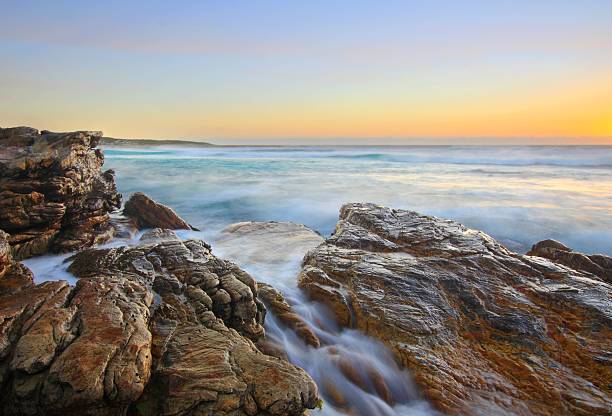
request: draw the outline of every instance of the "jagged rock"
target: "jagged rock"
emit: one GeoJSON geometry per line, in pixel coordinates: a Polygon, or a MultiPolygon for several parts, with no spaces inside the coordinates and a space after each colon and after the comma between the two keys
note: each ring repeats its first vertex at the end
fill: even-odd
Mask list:
{"type": "Polygon", "coordinates": [[[370,204],[348,204],[342,207],[335,234],[305,256],[299,283],[311,297],[328,305],[343,325],[357,328],[385,343],[404,366],[410,369],[424,394],[439,409],[450,414],[609,415],[612,409],[609,341],[612,337],[612,311],[611,286],[590,274],[542,258],[514,254],[484,233],[469,229],[457,223],[408,211],[390,209],[370,204]]]}
{"type": "Polygon", "coordinates": [[[526,255],[543,257],[576,270],[595,275],[608,283],[612,283],[612,257],[599,254],[588,255],[576,252],[559,242],[554,240],[548,239],[536,243],[526,255]]]}
{"type": "Polygon", "coordinates": [[[146,195],[140,192],[135,192],[127,201],[123,210],[123,214],[133,220],[136,227],[140,229],[149,228],[177,229],[198,230],[190,225],[176,214],[174,210],[164,205],[157,203],[146,195]]]}
{"type": "Polygon", "coordinates": [[[108,223],[108,213],[119,207],[121,195],[117,193],[112,171],[100,172],[104,159],[101,150],[96,148],[102,132],[89,132],[53,133],[46,131],[39,132],[29,127],[0,129],[0,228],[10,234],[9,241],[15,258],[21,259],[41,254],[49,250],[57,252],[75,250],[110,239],[114,230],[108,223]]]}
{"type": "MultiPolygon", "coordinates": [[[[301,415],[306,408],[313,408],[318,402],[316,385],[304,371],[287,362],[261,353],[253,342],[263,339],[264,306],[257,298],[257,283],[234,264],[214,257],[206,243],[194,240],[181,242],[172,231],[156,229],[144,234],[139,246],[84,250],[73,257],[69,270],[80,279],[74,288],[61,281],[34,285],[30,280],[10,292],[0,291],[0,415],[120,415],[129,414],[183,415],[204,414],[227,415],[301,415]],[[220,302],[218,293],[224,293],[228,296],[220,302]]],[[[0,281],[1,291],[9,273],[5,272],[0,281]]],[[[0,258],[4,246],[0,234],[0,258]]]]}

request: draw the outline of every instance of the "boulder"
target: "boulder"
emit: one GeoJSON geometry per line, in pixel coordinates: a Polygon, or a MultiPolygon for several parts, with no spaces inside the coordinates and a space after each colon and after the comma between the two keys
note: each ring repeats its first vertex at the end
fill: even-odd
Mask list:
{"type": "Polygon", "coordinates": [[[612,257],[599,254],[588,255],[576,252],[559,242],[554,240],[548,239],[536,243],[526,255],[542,257],[567,266],[573,269],[592,274],[600,278],[608,283],[612,284],[612,257]]]}
{"type": "Polygon", "coordinates": [[[448,414],[607,415],[612,411],[610,354],[609,348],[612,337],[612,287],[591,273],[542,258],[513,253],[489,236],[451,221],[407,211],[386,208],[371,204],[348,204],[342,207],[334,234],[305,257],[298,283],[311,297],[327,305],[342,325],[356,328],[384,342],[402,365],[409,369],[425,396],[441,411],[448,414]]]}
{"type": "Polygon", "coordinates": [[[101,170],[104,160],[102,151],[96,148],[102,133],[84,131],[65,133],[40,132],[28,127],[0,129],[0,227],[10,235],[9,240],[15,258],[22,259],[50,251],[59,252],[76,250],[110,239],[114,229],[110,226],[108,213],[119,207],[121,195],[117,193],[114,181],[114,172],[101,170]]]}
{"type": "MultiPolygon", "coordinates": [[[[265,308],[259,300],[257,282],[234,264],[215,257],[206,243],[198,240],[180,241],[172,231],[156,229],[144,234],[138,246],[84,250],[73,256],[69,271],[80,279],[74,288],[61,281],[35,285],[29,280],[8,292],[1,283],[9,278],[6,271],[0,279],[0,413],[6,415],[181,415],[205,414],[228,415],[301,415],[306,408],[312,408],[319,402],[316,385],[304,371],[286,361],[269,356],[258,350],[254,343],[263,339],[265,308]]],[[[0,254],[3,246],[0,238],[0,254]]]]}
{"type": "Polygon", "coordinates": [[[138,229],[153,228],[158,228],[175,230],[176,229],[198,230],[179,217],[173,209],[164,205],[157,203],[145,194],[140,192],[135,192],[126,203],[123,210],[123,214],[132,220],[138,229]]]}

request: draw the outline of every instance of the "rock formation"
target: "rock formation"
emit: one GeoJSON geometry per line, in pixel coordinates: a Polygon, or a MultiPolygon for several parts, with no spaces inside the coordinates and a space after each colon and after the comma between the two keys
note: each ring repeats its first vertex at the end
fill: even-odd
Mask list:
{"type": "Polygon", "coordinates": [[[612,413],[610,351],[612,332],[612,287],[583,267],[576,270],[543,258],[514,254],[484,233],[469,229],[455,222],[407,211],[390,209],[370,204],[348,204],[342,207],[335,234],[305,256],[299,284],[311,297],[328,305],[342,325],[357,328],[383,341],[405,367],[409,368],[426,397],[440,410],[448,414],[607,415],[612,413]]]}
{"type": "Polygon", "coordinates": [[[536,243],[526,255],[543,257],[576,270],[592,274],[602,279],[608,283],[612,284],[612,257],[599,254],[588,255],[576,252],[570,248],[557,241],[548,239],[536,243]]]}
{"type": "Polygon", "coordinates": [[[134,224],[138,229],[155,228],[178,230],[178,229],[197,230],[181,218],[171,208],[156,202],[141,192],[136,192],[127,201],[123,210],[123,214],[133,220],[134,224]]]}
{"type": "Polygon", "coordinates": [[[195,240],[181,242],[170,230],[153,230],[142,236],[140,245],[131,248],[89,249],[75,255],[69,270],[80,278],[75,288],[62,281],[34,285],[27,269],[20,265],[21,279],[14,278],[16,264],[7,256],[7,242],[0,236],[0,414],[7,415],[121,415],[125,414],[160,415],[301,415],[306,408],[313,408],[318,402],[316,385],[304,371],[285,361],[263,354],[252,343],[262,338],[265,309],[257,297],[257,283],[236,265],[213,256],[207,243],[195,240]]]}
{"type": "Polygon", "coordinates": [[[288,327],[292,329],[305,343],[316,348],[320,347],[320,341],[314,331],[300,316],[295,313],[290,305],[286,301],[281,293],[268,284],[259,283],[259,296],[268,309],[272,311],[276,317],[288,327]]]}
{"type": "Polygon", "coordinates": [[[120,196],[116,190],[112,171],[100,172],[104,159],[101,151],[96,148],[102,132],[53,133],[45,131],[40,132],[28,127],[0,129],[0,228],[10,234],[9,241],[15,258],[21,259],[44,253],[50,250],[58,252],[75,250],[110,239],[114,232],[108,221],[108,213],[120,206],[120,196]]]}

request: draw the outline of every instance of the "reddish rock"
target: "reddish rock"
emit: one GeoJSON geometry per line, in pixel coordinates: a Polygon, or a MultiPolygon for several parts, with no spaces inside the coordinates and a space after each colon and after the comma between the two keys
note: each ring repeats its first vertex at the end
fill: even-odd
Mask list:
{"type": "Polygon", "coordinates": [[[285,300],[282,294],[271,286],[261,282],[258,287],[259,289],[259,297],[270,311],[271,310],[278,319],[290,328],[307,344],[316,348],[320,348],[320,342],[317,336],[307,323],[298,315],[294,312],[292,308],[285,300]]]}
{"type": "Polygon", "coordinates": [[[197,230],[181,218],[171,208],[156,202],[141,192],[135,192],[127,201],[123,210],[123,214],[133,220],[136,227],[140,229],[149,228],[158,228],[175,230],[180,229],[197,230]]]}
{"type": "Polygon", "coordinates": [[[385,343],[405,367],[409,368],[425,396],[439,409],[447,414],[608,415],[612,410],[611,385],[612,371],[609,365],[609,345],[612,338],[612,287],[590,272],[573,269],[546,259],[513,253],[484,233],[469,229],[455,222],[407,211],[390,209],[370,204],[349,204],[342,207],[335,233],[305,257],[299,284],[310,296],[329,305],[341,323],[357,328],[385,343]]]}
{"type": "Polygon", "coordinates": [[[576,270],[591,274],[609,283],[612,283],[612,257],[599,254],[588,255],[574,251],[570,248],[557,241],[548,239],[536,243],[526,255],[543,257],[576,270]]]}

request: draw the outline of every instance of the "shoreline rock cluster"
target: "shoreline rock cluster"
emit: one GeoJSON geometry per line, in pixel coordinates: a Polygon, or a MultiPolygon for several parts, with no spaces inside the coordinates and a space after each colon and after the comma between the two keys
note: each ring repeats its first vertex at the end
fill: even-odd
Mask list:
{"type": "Polygon", "coordinates": [[[0,228],[8,233],[13,255],[16,259],[23,259],[48,252],[64,252],[76,250],[112,239],[114,231],[109,222],[109,214],[121,205],[121,195],[117,193],[114,181],[114,171],[101,172],[104,158],[101,150],[96,148],[103,133],[83,131],[67,133],[54,133],[26,127],[0,129],[0,228]]]}
{"type": "Polygon", "coordinates": [[[60,133],[39,132],[31,128],[0,129],[0,169],[2,173],[1,227],[0,234],[0,415],[189,415],[198,414],[233,415],[300,415],[320,402],[315,382],[301,369],[287,361],[263,353],[265,306],[259,298],[257,282],[239,267],[212,254],[210,246],[199,240],[181,241],[169,228],[194,229],[170,209],[139,193],[129,200],[123,225],[138,228],[161,226],[145,233],[137,246],[102,249],[85,248],[110,238],[115,231],[107,213],[119,208],[120,202],[111,172],[100,173],[104,155],[95,147],[101,134],[88,132],[60,133]],[[69,271],[79,279],[74,287],[62,280],[34,284],[32,273],[17,260],[46,252],[81,250],[70,259],[69,271]]]}
{"type": "Polygon", "coordinates": [[[341,325],[358,329],[384,342],[403,365],[410,370],[423,393],[439,410],[449,414],[607,415],[612,410],[610,353],[609,348],[612,337],[612,287],[600,276],[582,268],[574,269],[544,258],[513,253],[484,233],[469,229],[455,222],[412,212],[356,203],[343,205],[334,234],[305,257],[298,283],[312,299],[320,301],[330,308],[341,325]]]}

